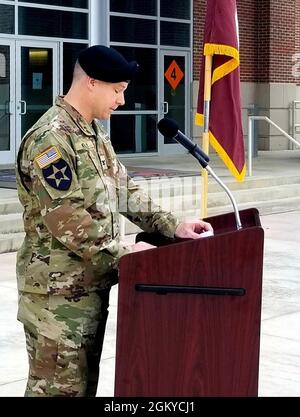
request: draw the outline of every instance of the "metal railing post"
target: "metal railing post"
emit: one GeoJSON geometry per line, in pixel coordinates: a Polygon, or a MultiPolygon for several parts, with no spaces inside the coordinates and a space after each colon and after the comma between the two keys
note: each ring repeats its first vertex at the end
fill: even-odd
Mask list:
{"type": "Polygon", "coordinates": [[[254,116],[249,116],[248,119],[248,176],[252,177],[252,165],[253,151],[252,147],[253,143],[253,122],[252,117],[254,116]]]}
{"type": "Polygon", "coordinates": [[[266,116],[249,116],[248,119],[248,176],[252,176],[252,171],[253,149],[253,124],[255,120],[263,120],[267,122],[272,126],[276,128],[279,131],[288,139],[294,144],[299,147],[300,147],[300,142],[296,141],[292,136],[287,133],[275,123],[270,119],[266,116]]]}
{"type": "Polygon", "coordinates": [[[288,134],[281,128],[270,119],[268,117],[264,117],[264,118],[268,123],[274,127],[279,131],[288,139],[293,143],[298,146],[300,147],[300,143],[293,138],[293,137],[288,134]]]}
{"type": "MultiPolygon", "coordinates": [[[[300,108],[300,107],[297,107],[298,104],[300,104],[300,101],[298,100],[294,100],[292,103],[292,130],[291,134],[294,139],[299,132],[300,123],[297,123],[297,109],[299,112],[300,108]]],[[[292,149],[295,149],[295,146],[293,146],[292,149]]]]}
{"type": "Polygon", "coordinates": [[[292,131],[290,132],[293,137],[296,136],[296,131],[295,127],[296,119],[296,104],[294,100],[292,103],[292,131]]]}

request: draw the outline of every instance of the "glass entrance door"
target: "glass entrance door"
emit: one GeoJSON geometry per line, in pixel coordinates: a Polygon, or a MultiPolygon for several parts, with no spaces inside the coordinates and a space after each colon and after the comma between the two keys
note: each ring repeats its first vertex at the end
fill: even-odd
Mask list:
{"type": "Polygon", "coordinates": [[[52,106],[54,99],[59,92],[58,77],[58,44],[55,42],[21,42],[17,41],[0,39],[0,168],[7,165],[14,165],[21,140],[26,131],[37,121],[40,116],[52,106]]]}
{"type": "Polygon", "coordinates": [[[11,166],[15,164],[17,152],[22,138],[25,133],[53,103],[55,98],[59,91],[58,74],[58,43],[54,42],[25,41],[3,40],[0,39],[0,168],[6,166],[11,166]]]}
{"type": "MultiPolygon", "coordinates": [[[[161,86],[160,90],[161,94],[160,101],[160,118],[167,117],[175,120],[179,126],[180,130],[189,136],[190,132],[190,127],[188,122],[190,111],[190,91],[189,87],[190,83],[189,76],[190,72],[189,69],[188,52],[174,52],[169,50],[167,51],[161,51],[161,73],[160,80],[161,86]]],[[[160,145],[159,149],[161,154],[169,154],[184,153],[184,148],[175,141],[169,138],[160,135],[160,145]]]]}
{"type": "Polygon", "coordinates": [[[15,95],[13,75],[15,71],[15,60],[14,41],[5,41],[0,39],[0,165],[8,165],[15,162],[15,143],[14,139],[15,135],[15,122],[14,117],[15,95]]]}
{"type": "Polygon", "coordinates": [[[16,93],[16,126],[17,148],[18,148],[22,137],[26,132],[53,104],[55,98],[59,91],[58,80],[58,44],[54,42],[33,42],[17,42],[16,53],[17,70],[16,73],[17,84],[16,93]]]}

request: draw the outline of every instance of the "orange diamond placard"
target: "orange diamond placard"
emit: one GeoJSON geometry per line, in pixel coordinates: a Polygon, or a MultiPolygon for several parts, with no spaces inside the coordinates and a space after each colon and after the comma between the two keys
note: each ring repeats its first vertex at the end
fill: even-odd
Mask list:
{"type": "Polygon", "coordinates": [[[184,74],[178,65],[175,60],[173,60],[166,72],[164,74],[167,80],[173,89],[175,90],[180,82],[184,76],[184,74]]]}

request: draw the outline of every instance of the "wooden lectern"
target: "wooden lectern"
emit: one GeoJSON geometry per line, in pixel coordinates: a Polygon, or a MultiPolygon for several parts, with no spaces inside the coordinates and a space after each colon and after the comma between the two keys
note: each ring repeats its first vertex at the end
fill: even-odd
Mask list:
{"type": "MultiPolygon", "coordinates": [[[[234,212],[206,219],[214,226],[214,236],[193,240],[170,240],[148,234],[148,242],[165,245],[155,249],[127,255],[121,259],[118,310],[115,385],[115,396],[147,397],[210,396],[258,396],[259,351],[264,234],[257,209],[247,209],[239,212],[243,228],[237,231],[234,212]]],[[[139,240],[145,240],[147,234],[143,233],[139,240]]]]}

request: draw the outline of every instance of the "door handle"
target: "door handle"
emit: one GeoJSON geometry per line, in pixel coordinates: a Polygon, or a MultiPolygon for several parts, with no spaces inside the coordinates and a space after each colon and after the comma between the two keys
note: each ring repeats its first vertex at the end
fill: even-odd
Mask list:
{"type": "Polygon", "coordinates": [[[162,113],[165,114],[163,115],[168,114],[169,110],[169,106],[168,102],[164,101],[162,104],[162,113]]]}
{"type": "Polygon", "coordinates": [[[26,115],[27,111],[27,105],[26,101],[22,100],[18,101],[20,102],[20,115],[26,115]],[[23,105],[23,110],[22,107],[22,103],[23,105]]]}

